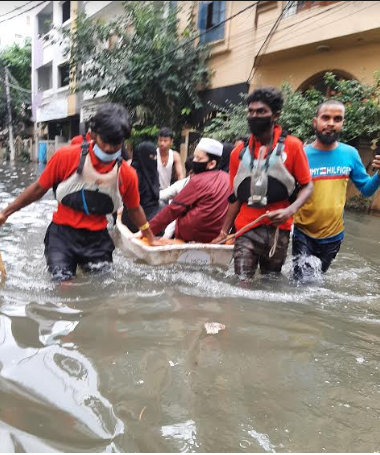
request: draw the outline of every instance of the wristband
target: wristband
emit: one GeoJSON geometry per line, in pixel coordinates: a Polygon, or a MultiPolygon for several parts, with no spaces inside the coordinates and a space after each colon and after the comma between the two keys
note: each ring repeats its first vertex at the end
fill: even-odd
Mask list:
{"type": "Polygon", "coordinates": [[[140,227],[139,228],[140,232],[141,231],[147,230],[150,226],[149,222],[146,222],[145,224],[140,227]]]}

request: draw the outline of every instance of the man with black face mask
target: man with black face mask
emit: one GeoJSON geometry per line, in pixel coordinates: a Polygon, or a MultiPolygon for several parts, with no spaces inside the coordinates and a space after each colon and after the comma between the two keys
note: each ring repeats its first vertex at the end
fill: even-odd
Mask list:
{"type": "MultiPolygon", "coordinates": [[[[346,198],[347,181],[351,179],[360,192],[367,197],[373,195],[380,185],[379,170],[372,178],[368,175],[357,150],[351,146],[338,142],[339,135],[343,127],[345,111],[344,103],[334,100],[328,100],[320,105],[313,120],[316,137],[315,141],[305,149],[309,161],[314,188],[313,196],[298,212],[295,219],[295,226],[293,240],[294,274],[296,279],[303,279],[316,274],[311,261],[304,261],[305,257],[312,256],[320,258],[322,272],[326,272],[337,254],[344,237],[344,224],[343,215],[346,198]]],[[[376,169],[380,169],[380,156],[376,156],[372,166],[376,169]]]]}
{"type": "Polygon", "coordinates": [[[283,104],[282,92],[272,86],[254,90],[247,98],[248,110],[248,124],[252,134],[247,146],[241,142],[232,152],[230,160],[230,187],[233,192],[229,200],[230,204],[224,225],[219,235],[212,243],[216,243],[226,238],[234,222],[237,231],[241,231],[235,242],[234,253],[235,273],[243,279],[251,278],[260,264],[261,273],[280,272],[286,259],[291,227],[295,213],[305,203],[312,193],[312,186],[309,166],[300,139],[284,134],[278,122],[283,104]],[[297,184],[300,190],[294,203],[288,200],[294,191],[297,184]],[[277,244],[273,255],[270,250],[277,244]],[[259,218],[256,224],[250,225],[259,218]]]}
{"type": "Polygon", "coordinates": [[[209,243],[215,237],[222,227],[227,210],[230,191],[228,174],[217,169],[219,164],[223,149],[222,144],[214,139],[202,138],[194,152],[193,167],[193,176],[188,183],[178,195],[174,197],[173,201],[154,217],[150,224],[153,234],[157,235],[176,219],[175,237],[188,242],[192,241],[204,243],[209,243]]]}

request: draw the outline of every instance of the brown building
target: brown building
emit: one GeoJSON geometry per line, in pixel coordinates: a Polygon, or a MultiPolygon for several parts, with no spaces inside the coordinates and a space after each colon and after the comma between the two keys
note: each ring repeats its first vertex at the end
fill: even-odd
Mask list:
{"type": "MultiPolygon", "coordinates": [[[[205,107],[193,119],[193,128],[184,131],[185,139],[181,150],[186,154],[189,143],[196,132],[209,117],[213,110],[209,103],[223,105],[227,99],[237,103],[240,93],[246,93],[259,86],[266,85],[280,86],[284,80],[289,81],[293,88],[302,90],[312,86],[324,91],[323,76],[326,71],[331,71],[346,79],[357,79],[371,84],[375,70],[380,70],[380,2],[375,1],[199,1],[197,2],[178,2],[180,18],[185,21],[192,6],[194,8],[199,30],[202,34],[201,39],[211,45],[210,67],[214,73],[210,89],[202,94],[205,107]],[[218,23],[223,24],[215,28],[218,23]]],[[[374,152],[364,144],[360,149],[364,164],[369,166],[374,152]]],[[[380,211],[380,195],[375,198],[373,207],[380,211]]]]}

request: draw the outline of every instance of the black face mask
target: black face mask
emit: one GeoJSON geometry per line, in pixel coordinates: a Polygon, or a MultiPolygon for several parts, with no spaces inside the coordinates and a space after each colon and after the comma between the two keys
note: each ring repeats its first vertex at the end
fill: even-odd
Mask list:
{"type": "Polygon", "coordinates": [[[193,161],[193,173],[196,174],[198,174],[207,171],[207,168],[208,162],[197,162],[193,161]]]}
{"type": "Polygon", "coordinates": [[[325,145],[331,145],[338,140],[340,133],[336,132],[333,133],[328,135],[321,132],[316,131],[316,136],[319,140],[321,142],[325,145]]]}
{"type": "Polygon", "coordinates": [[[259,136],[270,129],[272,125],[272,116],[266,116],[264,117],[248,117],[248,123],[250,130],[254,136],[259,136]]]}

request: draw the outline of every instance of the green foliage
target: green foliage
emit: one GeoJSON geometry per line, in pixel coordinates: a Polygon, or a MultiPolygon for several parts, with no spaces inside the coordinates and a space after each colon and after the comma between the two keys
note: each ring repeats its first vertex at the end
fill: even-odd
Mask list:
{"type": "Polygon", "coordinates": [[[22,149],[19,156],[19,160],[23,162],[29,162],[31,161],[30,154],[28,150],[24,148],[22,148],[22,149]]]}
{"type": "MultiPolygon", "coordinates": [[[[344,127],[341,136],[342,142],[351,142],[360,137],[374,138],[380,136],[380,74],[375,72],[373,85],[367,85],[355,80],[337,80],[336,76],[331,73],[326,73],[324,78],[329,90],[329,98],[312,88],[303,93],[293,90],[288,82],[283,82],[282,89],[285,100],[281,116],[280,123],[285,130],[306,142],[311,142],[314,138],[312,120],[315,115],[317,106],[326,99],[335,99],[344,103],[346,108],[344,127]]],[[[209,136],[222,141],[229,140],[246,133],[247,129],[246,122],[247,108],[246,103],[243,101],[236,105],[229,103],[225,109],[219,108],[220,112],[205,129],[204,133],[209,136]]]]}
{"type": "MultiPolygon", "coordinates": [[[[0,86],[0,129],[3,130],[8,125],[8,118],[6,101],[5,82],[5,69],[6,67],[15,80],[11,79],[10,82],[14,84],[16,83],[22,88],[30,90],[31,84],[31,44],[28,40],[23,47],[16,44],[4,49],[0,53],[0,76],[2,82],[0,86]]],[[[15,133],[17,133],[23,123],[30,121],[31,115],[31,96],[12,87],[10,88],[12,115],[13,124],[15,128],[15,133]]]]}
{"type": "Polygon", "coordinates": [[[247,122],[247,112],[246,95],[241,94],[242,101],[236,105],[229,101],[226,102],[226,107],[223,109],[217,106],[213,106],[213,109],[219,111],[216,115],[216,117],[212,119],[209,125],[204,128],[204,136],[209,137],[224,142],[233,142],[239,137],[248,135],[249,133],[247,122]]]}
{"type": "Polygon", "coordinates": [[[281,126],[289,133],[299,138],[304,141],[310,141],[314,136],[312,120],[315,115],[317,107],[324,99],[323,95],[319,92],[315,90],[309,90],[304,93],[293,91],[289,83],[285,82],[282,86],[282,90],[284,95],[284,104],[280,120],[281,126]]]}
{"type": "Polygon", "coordinates": [[[326,82],[331,88],[331,95],[333,98],[343,102],[346,107],[344,133],[341,138],[348,142],[362,136],[371,138],[380,135],[380,77],[379,73],[375,73],[374,78],[374,83],[371,85],[366,85],[354,80],[347,80],[337,81],[334,75],[330,73],[326,73],[325,78],[326,82]]]}
{"type": "Polygon", "coordinates": [[[2,67],[7,67],[11,73],[15,78],[18,82],[21,87],[30,90],[31,86],[31,43],[28,39],[22,47],[16,44],[4,49],[0,54],[0,63],[2,67]]]}
{"type": "MultiPolygon", "coordinates": [[[[167,9],[167,2],[132,2],[123,2],[124,14],[108,23],[82,15],[78,16],[76,27],[70,41],[62,40],[66,43],[65,54],[70,57],[71,67],[76,70],[76,84],[75,91],[89,91],[95,94],[106,89],[108,98],[112,101],[125,104],[132,113],[134,122],[146,125],[168,126],[179,132],[191,111],[201,107],[198,91],[208,87],[210,72],[206,63],[208,52],[206,47],[186,42],[197,35],[192,10],[186,29],[180,34],[176,11],[171,8],[167,9]]],[[[62,30],[63,36],[68,37],[70,32],[62,30]]]]}
{"type": "Polygon", "coordinates": [[[146,141],[150,141],[156,144],[160,128],[156,125],[148,126],[140,128],[135,126],[132,130],[131,138],[128,141],[131,145],[133,149],[142,142],[146,141]]]}

